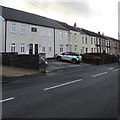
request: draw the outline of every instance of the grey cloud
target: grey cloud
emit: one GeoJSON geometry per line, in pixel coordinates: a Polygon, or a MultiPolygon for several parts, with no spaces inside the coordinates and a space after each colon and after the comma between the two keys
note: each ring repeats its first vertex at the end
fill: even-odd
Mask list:
{"type": "Polygon", "coordinates": [[[90,8],[88,3],[86,2],[45,2],[41,0],[40,1],[38,0],[27,0],[27,2],[29,6],[29,7],[33,7],[35,9],[39,9],[43,10],[43,9],[49,13],[51,11],[56,12],[56,14],[58,14],[62,16],[67,16],[65,15],[70,16],[76,16],[87,17],[87,18],[91,16],[92,14],[92,12],[90,8]]]}
{"type": "Polygon", "coordinates": [[[66,2],[64,3],[60,3],[58,4],[62,7],[60,8],[64,8],[62,9],[69,14],[77,15],[80,16],[81,15],[85,17],[86,15],[86,17],[90,16],[92,11],[91,10],[88,3],[86,2],[66,2]]]}

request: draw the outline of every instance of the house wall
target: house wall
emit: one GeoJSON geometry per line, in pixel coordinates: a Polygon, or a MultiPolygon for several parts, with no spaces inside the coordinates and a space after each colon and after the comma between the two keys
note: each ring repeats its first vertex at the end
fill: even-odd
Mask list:
{"type": "Polygon", "coordinates": [[[70,37],[69,42],[70,48],[70,52],[79,52],[80,50],[79,51],[80,47],[80,41],[79,43],[80,39],[80,33],[79,32],[70,30],[70,37]]]}
{"type": "Polygon", "coordinates": [[[110,54],[117,54],[115,55],[119,54],[119,41],[111,40],[110,41],[110,54]]]}
{"type": "Polygon", "coordinates": [[[29,54],[29,44],[33,44],[33,54],[35,54],[35,44],[38,44],[38,53],[46,52],[44,53],[46,53],[46,57],[49,58],[54,57],[54,29],[52,28],[50,28],[39,26],[23,23],[10,21],[7,21],[7,42],[6,46],[7,48],[7,52],[11,52],[11,44],[14,43],[15,43],[15,52],[18,52],[18,54],[29,54]],[[21,53],[21,43],[24,44],[25,53],[21,53]],[[16,27],[16,32],[11,32],[12,26],[13,25],[17,26],[16,27]],[[21,33],[21,25],[25,27],[25,34],[21,33]],[[36,28],[37,30],[37,32],[31,32],[31,28],[36,28]],[[43,51],[43,47],[45,47],[45,51],[43,51]]]}
{"type": "Polygon", "coordinates": [[[81,52],[82,54],[87,53],[91,53],[91,47],[93,47],[93,45],[91,43],[91,37],[89,35],[85,34],[81,34],[81,48],[80,46],[81,52]]]}
{"type": "Polygon", "coordinates": [[[96,38],[92,36],[91,35],[89,40],[90,42],[90,50],[91,48],[90,53],[96,53],[97,51],[96,45],[95,47],[96,41],[95,42],[96,38]],[[91,39],[92,37],[92,41],[91,39]]]}
{"type": "Polygon", "coordinates": [[[69,41],[68,42],[69,39],[69,34],[68,36],[69,32],[68,31],[57,29],[55,29],[55,54],[59,54],[63,52],[65,52],[69,50],[69,45],[68,47],[69,41]]]}
{"type": "Polygon", "coordinates": [[[4,17],[3,19],[0,15],[0,29],[1,27],[0,34],[0,52],[5,52],[5,22],[4,17]]]}

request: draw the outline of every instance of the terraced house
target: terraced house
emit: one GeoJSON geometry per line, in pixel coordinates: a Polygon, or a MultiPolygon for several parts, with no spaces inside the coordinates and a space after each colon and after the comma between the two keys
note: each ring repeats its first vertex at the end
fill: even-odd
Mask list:
{"type": "Polygon", "coordinates": [[[46,53],[46,57],[49,58],[54,57],[54,55],[59,53],[60,51],[63,52],[67,50],[64,48],[64,44],[67,44],[67,37],[64,37],[67,36],[67,29],[63,26],[54,20],[44,17],[29,13],[13,9],[1,6],[0,7],[0,25],[2,29],[1,33],[2,38],[0,38],[0,42],[2,43],[2,48],[0,51],[1,52],[18,52],[18,54],[37,54],[43,52],[41,53],[46,53]],[[54,44],[58,42],[56,41],[60,41],[61,44],[55,46],[58,46],[56,49],[54,44]],[[64,42],[63,40],[60,40],[64,38],[64,42]]]}
{"type": "Polygon", "coordinates": [[[2,6],[0,6],[0,26],[2,29],[0,32],[0,43],[2,43],[0,48],[0,52],[18,52],[18,54],[33,54],[46,53],[46,57],[49,58],[53,58],[57,54],[68,51],[82,53],[82,54],[87,53],[102,53],[115,54],[119,54],[120,46],[120,42],[117,40],[113,38],[102,35],[99,33],[101,32],[97,33],[81,28],[75,26],[77,25],[71,26],[66,23],[58,21],[44,17],[37,15],[9,8],[2,6]]]}
{"type": "Polygon", "coordinates": [[[79,29],[74,26],[71,26],[66,23],[57,21],[59,23],[65,27],[68,31],[68,39],[67,50],[65,51],[72,52],[80,52],[80,34],[79,29]]]}

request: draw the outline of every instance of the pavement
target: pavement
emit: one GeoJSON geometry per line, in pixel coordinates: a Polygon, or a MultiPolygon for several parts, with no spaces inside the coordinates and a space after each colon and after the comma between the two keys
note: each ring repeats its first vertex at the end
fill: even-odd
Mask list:
{"type": "MultiPolygon", "coordinates": [[[[2,76],[7,77],[18,77],[26,75],[29,75],[40,74],[40,71],[39,70],[27,69],[15,67],[3,65],[1,66],[0,65],[0,69],[2,67],[2,76]]],[[[58,61],[57,61],[53,59],[52,60],[48,60],[48,65],[46,71],[47,73],[59,70],[66,68],[79,66],[84,63],[77,64],[73,64],[68,62],[58,61]]]]}

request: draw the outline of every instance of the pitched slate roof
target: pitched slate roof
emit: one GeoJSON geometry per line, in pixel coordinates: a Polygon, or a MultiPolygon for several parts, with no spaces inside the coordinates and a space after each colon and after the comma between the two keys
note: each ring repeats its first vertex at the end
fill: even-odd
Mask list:
{"type": "Polygon", "coordinates": [[[71,30],[79,32],[79,31],[76,27],[68,25],[68,24],[63,22],[57,21],[57,22],[69,30],[71,30]]]}
{"type": "Polygon", "coordinates": [[[114,41],[120,42],[120,40],[110,37],[106,36],[104,36],[108,39],[110,39],[114,41]]]}
{"type": "Polygon", "coordinates": [[[87,34],[91,36],[97,37],[105,39],[108,39],[102,35],[99,34],[85,29],[81,28],[82,31],[87,34]]]}
{"type": "Polygon", "coordinates": [[[54,20],[49,18],[44,17],[30,13],[18,10],[15,9],[2,6],[0,6],[0,12],[1,10],[2,8],[2,13],[1,11],[0,14],[4,19],[13,21],[26,23],[31,24],[42,26],[53,28],[65,30],[67,30],[66,28],[54,20]]]}

